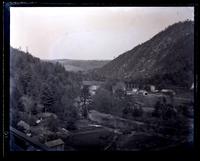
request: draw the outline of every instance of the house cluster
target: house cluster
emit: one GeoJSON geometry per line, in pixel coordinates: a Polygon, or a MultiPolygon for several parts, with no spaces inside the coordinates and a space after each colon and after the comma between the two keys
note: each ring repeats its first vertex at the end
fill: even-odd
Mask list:
{"type": "MultiPolygon", "coordinates": [[[[131,95],[138,94],[146,96],[147,95],[150,93],[159,93],[169,95],[174,95],[176,94],[174,90],[170,89],[162,89],[160,90],[156,89],[156,86],[151,84],[141,84],[131,81],[119,81],[113,85],[112,88],[112,92],[115,93],[116,93],[117,90],[121,90],[124,91],[127,95],[131,95]]],[[[85,85],[85,87],[88,87],[90,95],[92,96],[95,95],[97,90],[100,86],[104,84],[104,82],[102,81],[83,81],[82,84],[82,89],[85,85]]]]}
{"type": "Polygon", "coordinates": [[[146,96],[147,95],[150,93],[155,93],[153,94],[160,93],[169,95],[172,94],[170,95],[174,95],[176,94],[174,90],[170,89],[162,89],[160,90],[156,89],[156,86],[151,84],[140,84],[133,82],[124,82],[120,81],[116,83],[114,87],[113,85],[113,93],[115,93],[117,89],[119,89],[123,91],[128,95],[131,95],[138,94],[146,96]]]}
{"type": "MultiPolygon", "coordinates": [[[[57,115],[53,114],[54,113],[44,112],[46,113],[41,113],[37,115],[38,119],[35,120],[35,124],[32,126],[30,125],[26,122],[22,120],[20,120],[17,124],[17,128],[20,132],[24,134],[26,138],[29,138],[35,140],[37,143],[39,137],[42,136],[46,135],[46,137],[48,136],[52,136],[53,132],[49,130],[43,130],[41,133],[40,131],[43,127],[45,122],[49,119],[53,117],[55,119],[57,119],[57,115]]],[[[53,151],[64,151],[64,143],[62,139],[58,137],[57,139],[50,140],[44,143],[46,147],[48,150],[53,151]]],[[[62,129],[61,131],[60,129],[58,133],[67,135],[66,134],[66,129],[62,129]]]]}

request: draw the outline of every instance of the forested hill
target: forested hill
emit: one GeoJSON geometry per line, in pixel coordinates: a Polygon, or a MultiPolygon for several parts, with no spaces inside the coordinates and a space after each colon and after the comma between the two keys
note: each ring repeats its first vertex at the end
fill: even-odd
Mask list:
{"type": "Polygon", "coordinates": [[[76,72],[81,71],[87,71],[92,70],[98,68],[100,68],[107,64],[110,61],[108,60],[80,60],[64,59],[60,59],[56,60],[51,60],[50,62],[54,63],[58,63],[57,62],[63,65],[67,71],[72,71],[76,72]]]}
{"type": "Polygon", "coordinates": [[[179,22],[170,26],[156,35],[152,38],[144,43],[137,46],[131,50],[126,52],[122,54],[112,61],[107,64],[103,67],[97,71],[99,75],[104,76],[108,78],[128,79],[141,82],[152,83],[163,86],[173,85],[177,86],[186,87],[190,87],[193,81],[194,70],[194,66],[193,62],[194,58],[194,21],[186,21],[184,22],[179,22]]]}
{"type": "Polygon", "coordinates": [[[17,112],[29,110],[30,111],[36,111],[36,113],[43,111],[52,112],[56,114],[61,118],[68,118],[63,115],[66,114],[74,110],[71,107],[73,103],[73,99],[76,98],[80,91],[80,79],[77,74],[71,73],[66,71],[63,66],[59,64],[55,64],[47,62],[40,61],[40,59],[33,57],[31,54],[20,51],[11,47],[10,50],[10,79],[11,103],[11,107],[12,111],[15,111],[13,115],[13,119],[15,123],[21,119],[17,112]],[[44,109],[41,111],[41,107],[44,109]]]}

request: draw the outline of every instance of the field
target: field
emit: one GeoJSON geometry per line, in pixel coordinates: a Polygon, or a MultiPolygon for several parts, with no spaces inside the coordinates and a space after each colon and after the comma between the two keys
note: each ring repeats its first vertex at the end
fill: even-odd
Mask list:
{"type": "MultiPolygon", "coordinates": [[[[144,107],[148,107],[153,108],[156,103],[156,102],[160,100],[164,97],[166,98],[167,103],[172,103],[172,99],[170,98],[171,97],[160,93],[156,94],[150,93],[147,95],[142,95],[136,94],[132,96],[134,100],[135,101],[142,105],[144,107]]],[[[193,102],[193,98],[191,97],[184,97],[179,95],[175,95],[173,98],[173,104],[176,106],[184,104],[189,104],[187,103],[193,102]]]]}

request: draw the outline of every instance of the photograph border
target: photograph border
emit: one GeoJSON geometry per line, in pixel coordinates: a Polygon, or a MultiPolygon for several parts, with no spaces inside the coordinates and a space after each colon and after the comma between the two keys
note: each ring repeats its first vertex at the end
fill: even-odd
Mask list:
{"type": "Polygon", "coordinates": [[[77,6],[84,7],[89,6],[87,7],[99,6],[103,7],[107,6],[112,7],[120,6],[124,7],[127,6],[131,6],[135,7],[140,6],[146,7],[153,6],[157,7],[182,6],[194,6],[195,12],[195,16],[194,20],[195,26],[195,37],[194,72],[195,73],[194,78],[195,82],[194,83],[195,88],[194,89],[195,101],[194,114],[195,112],[194,121],[194,146],[191,151],[187,152],[183,151],[171,151],[157,152],[109,152],[92,152],[92,156],[98,155],[99,159],[105,155],[107,156],[116,158],[133,157],[141,160],[141,158],[146,159],[150,157],[164,159],[179,159],[186,160],[188,159],[193,160],[196,155],[197,157],[199,146],[199,132],[198,128],[200,127],[199,116],[199,110],[198,89],[197,91],[198,83],[198,72],[197,68],[199,57],[197,53],[199,52],[198,35],[198,5],[196,1],[189,0],[177,1],[166,1],[162,0],[158,1],[155,0],[151,1],[130,1],[126,0],[122,2],[120,1],[112,2],[96,2],[98,3],[90,2],[66,2],[62,1],[52,2],[4,2],[3,7],[3,37],[2,66],[2,101],[2,138],[3,159],[11,159],[20,158],[26,159],[30,158],[33,159],[37,159],[37,157],[41,157],[41,159],[48,157],[49,158],[65,158],[69,156],[73,158],[74,157],[79,157],[83,156],[87,158],[91,153],[87,151],[71,152],[13,152],[9,151],[9,95],[10,61],[9,53],[10,51],[10,7],[72,7],[77,6]],[[79,153],[81,155],[76,155],[79,153]]]}

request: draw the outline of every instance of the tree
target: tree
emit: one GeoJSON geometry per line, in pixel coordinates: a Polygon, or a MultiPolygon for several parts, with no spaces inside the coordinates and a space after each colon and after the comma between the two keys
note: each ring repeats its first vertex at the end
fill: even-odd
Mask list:
{"type": "Polygon", "coordinates": [[[47,123],[47,127],[48,127],[50,131],[56,132],[58,129],[59,123],[57,119],[55,119],[52,115],[49,119],[48,117],[47,123]]]}
{"type": "Polygon", "coordinates": [[[124,100],[123,103],[123,107],[124,107],[122,111],[122,117],[127,118],[129,118],[129,116],[131,112],[131,108],[133,105],[133,101],[131,97],[132,96],[129,96],[127,95],[124,100]]]}
{"type": "Polygon", "coordinates": [[[65,106],[64,115],[66,123],[67,121],[67,125],[66,125],[68,130],[75,130],[76,128],[75,124],[78,118],[78,113],[76,107],[75,107],[72,105],[68,106],[65,106]]]}
{"type": "Polygon", "coordinates": [[[115,92],[116,97],[120,98],[118,99],[123,99],[125,95],[125,92],[121,89],[117,89],[115,92]]]}
{"type": "Polygon", "coordinates": [[[47,83],[43,83],[41,97],[41,104],[45,105],[44,106],[44,112],[49,111],[51,111],[51,108],[54,104],[56,100],[55,99],[54,93],[52,89],[51,89],[47,83]]]}
{"type": "Polygon", "coordinates": [[[101,112],[110,113],[112,113],[113,109],[113,102],[114,102],[111,92],[110,92],[107,90],[103,88],[99,88],[95,96],[94,97],[93,102],[94,108],[101,112]]]}
{"type": "Polygon", "coordinates": [[[139,117],[143,115],[143,110],[141,106],[139,105],[134,105],[132,111],[132,116],[135,117],[139,117]]]}
{"type": "Polygon", "coordinates": [[[169,104],[168,103],[164,109],[163,108],[162,114],[162,118],[165,119],[172,119],[176,117],[176,111],[173,105],[169,104]]]}
{"type": "Polygon", "coordinates": [[[167,104],[165,96],[164,98],[163,96],[162,103],[159,101],[155,104],[153,114],[152,112],[152,116],[157,117],[159,117],[163,119],[170,119],[175,117],[176,115],[176,111],[173,105],[171,104],[167,104]]]}
{"type": "Polygon", "coordinates": [[[12,84],[14,85],[10,86],[10,105],[11,109],[24,110],[23,109],[23,107],[20,109],[19,104],[20,104],[19,101],[22,96],[23,92],[22,94],[22,91],[20,91],[17,85],[19,83],[15,80],[13,80],[12,84]]]}
{"type": "Polygon", "coordinates": [[[86,119],[88,116],[87,102],[90,96],[89,89],[89,87],[87,86],[83,86],[82,90],[81,91],[81,99],[83,103],[83,115],[86,119]]]}
{"type": "Polygon", "coordinates": [[[75,122],[77,121],[78,116],[77,112],[73,106],[72,109],[69,113],[68,116],[67,125],[67,129],[70,130],[75,130],[76,128],[75,122]]]}
{"type": "Polygon", "coordinates": [[[104,85],[104,88],[109,91],[112,92],[113,90],[113,86],[116,85],[117,81],[115,80],[110,79],[106,81],[104,85]]]}
{"type": "Polygon", "coordinates": [[[30,125],[31,119],[32,109],[35,107],[33,106],[34,104],[33,100],[29,97],[25,95],[21,97],[20,100],[22,106],[24,110],[28,115],[28,120],[26,120],[30,125]]]}
{"type": "Polygon", "coordinates": [[[29,88],[28,88],[30,84],[31,78],[32,80],[32,76],[31,69],[28,67],[24,67],[25,69],[21,71],[19,75],[18,76],[18,83],[22,91],[25,95],[29,95],[30,93],[29,88]]]}
{"type": "Polygon", "coordinates": [[[66,123],[66,125],[65,123],[67,129],[72,130],[76,129],[75,122],[77,121],[78,117],[78,110],[74,105],[73,99],[70,99],[67,94],[67,92],[66,90],[63,94],[63,96],[61,98],[61,102],[58,115],[61,120],[66,123]]]}
{"type": "Polygon", "coordinates": [[[154,107],[154,112],[153,110],[152,116],[156,117],[160,117],[162,113],[162,105],[160,101],[157,101],[154,107]]]}

